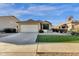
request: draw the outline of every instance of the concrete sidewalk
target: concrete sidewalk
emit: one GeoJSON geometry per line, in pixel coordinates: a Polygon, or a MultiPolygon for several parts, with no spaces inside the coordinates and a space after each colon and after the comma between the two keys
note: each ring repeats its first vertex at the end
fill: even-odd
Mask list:
{"type": "Polygon", "coordinates": [[[37,55],[43,56],[41,55],[46,56],[79,56],[79,43],[39,43],[38,46],[37,55]]]}
{"type": "Polygon", "coordinates": [[[0,57],[1,55],[4,56],[12,56],[10,55],[15,56],[35,56],[36,54],[36,50],[37,52],[36,48],[37,50],[37,44],[33,44],[23,45],[17,45],[5,43],[0,43],[0,57]]]}
{"type": "Polygon", "coordinates": [[[79,43],[41,43],[31,44],[21,45],[17,45],[5,43],[0,43],[0,55],[5,55],[12,56],[10,55],[15,56],[73,56],[71,55],[75,56],[79,56],[79,43]]]}

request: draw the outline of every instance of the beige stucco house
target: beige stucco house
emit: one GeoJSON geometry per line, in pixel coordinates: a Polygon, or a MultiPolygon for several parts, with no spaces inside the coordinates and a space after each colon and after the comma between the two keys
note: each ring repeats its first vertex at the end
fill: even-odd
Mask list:
{"type": "Polygon", "coordinates": [[[69,32],[71,30],[75,31],[79,31],[79,21],[77,21],[73,20],[73,17],[71,15],[69,18],[68,16],[67,23],[69,32]]]}
{"type": "Polygon", "coordinates": [[[62,24],[58,26],[61,28],[64,26],[64,28],[68,31],[74,31],[79,32],[79,21],[75,21],[72,16],[70,16],[67,18],[67,22],[66,23],[62,23],[62,24]]]}
{"type": "Polygon", "coordinates": [[[17,26],[18,26],[16,22],[19,20],[14,16],[0,16],[0,31],[1,31],[7,28],[13,28],[17,30],[17,26]]]}
{"type": "Polygon", "coordinates": [[[43,30],[47,30],[52,28],[52,24],[50,22],[46,21],[34,20],[30,19],[26,21],[21,21],[17,22],[18,26],[18,31],[21,32],[38,32],[41,28],[43,30]]]}

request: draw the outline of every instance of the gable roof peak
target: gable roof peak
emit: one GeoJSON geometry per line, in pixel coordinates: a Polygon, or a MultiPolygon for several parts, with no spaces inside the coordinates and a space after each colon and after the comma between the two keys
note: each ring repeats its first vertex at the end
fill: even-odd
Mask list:
{"type": "Polygon", "coordinates": [[[29,19],[26,21],[35,21],[33,19],[29,19]]]}

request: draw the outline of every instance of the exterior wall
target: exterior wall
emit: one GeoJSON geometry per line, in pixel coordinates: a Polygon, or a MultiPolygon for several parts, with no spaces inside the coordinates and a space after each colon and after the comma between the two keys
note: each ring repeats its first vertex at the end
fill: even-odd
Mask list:
{"type": "Polygon", "coordinates": [[[0,30],[2,30],[6,28],[16,28],[17,30],[17,23],[16,25],[17,19],[13,16],[0,16],[0,30]]]}
{"type": "Polygon", "coordinates": [[[49,29],[53,28],[52,27],[52,25],[49,25],[49,29]]]}
{"type": "Polygon", "coordinates": [[[69,32],[72,28],[72,23],[70,23],[66,24],[68,25],[68,30],[69,32]]]}
{"type": "Polygon", "coordinates": [[[72,28],[73,31],[79,31],[79,22],[77,22],[73,21],[73,17],[69,17],[67,21],[68,29],[69,32],[72,28]]]}
{"type": "Polygon", "coordinates": [[[74,23],[70,23],[66,24],[68,25],[68,29],[70,32],[71,29],[75,31],[78,31],[79,29],[79,23],[76,23],[72,22],[74,23]]]}
{"type": "Polygon", "coordinates": [[[74,27],[74,31],[79,32],[79,24],[75,24],[74,27]]]}

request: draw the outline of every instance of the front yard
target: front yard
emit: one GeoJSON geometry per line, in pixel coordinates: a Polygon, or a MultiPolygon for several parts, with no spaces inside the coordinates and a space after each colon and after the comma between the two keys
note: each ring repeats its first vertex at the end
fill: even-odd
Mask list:
{"type": "Polygon", "coordinates": [[[35,41],[40,42],[79,42],[79,36],[71,35],[38,35],[37,40],[35,41]]]}

